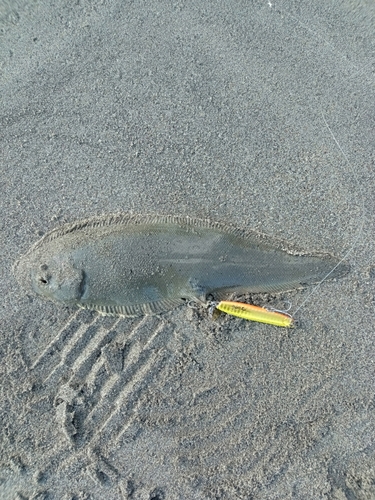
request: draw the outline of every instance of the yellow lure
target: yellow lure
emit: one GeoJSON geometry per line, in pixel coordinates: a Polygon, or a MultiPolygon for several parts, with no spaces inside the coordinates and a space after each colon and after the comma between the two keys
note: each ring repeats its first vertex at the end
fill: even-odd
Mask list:
{"type": "Polygon", "coordinates": [[[264,308],[250,304],[228,301],[221,301],[216,305],[216,309],[231,315],[239,317],[248,320],[284,327],[292,327],[294,320],[290,315],[283,313],[274,311],[270,311],[264,308]]]}

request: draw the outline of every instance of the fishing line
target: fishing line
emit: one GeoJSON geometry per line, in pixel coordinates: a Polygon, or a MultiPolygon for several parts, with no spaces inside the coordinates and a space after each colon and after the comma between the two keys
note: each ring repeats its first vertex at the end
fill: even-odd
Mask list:
{"type": "Polygon", "coordinates": [[[356,246],[362,235],[363,230],[365,221],[365,199],[361,191],[361,187],[358,178],[352,165],[348,157],[342,148],[335,136],[332,130],[329,126],[322,111],[322,116],[324,123],[335,143],[337,147],[343,156],[346,162],[349,167],[354,178],[356,180],[358,192],[361,198],[362,212],[361,222],[356,236],[354,239],[352,244],[348,250],[342,258],[326,275],[311,291],[305,298],[302,302],[296,309],[293,314],[296,314],[317,291],[325,280],[329,278],[329,277],[335,270],[339,266],[344,262],[353,251],[356,246]]]}
{"type": "MultiPolygon", "coordinates": [[[[362,235],[364,226],[366,213],[365,208],[365,198],[361,190],[361,186],[354,168],[347,155],[344,151],[328,123],[322,111],[321,112],[322,118],[325,125],[338,149],[342,155],[354,178],[357,186],[358,194],[361,200],[361,222],[357,233],[350,247],[340,261],[324,276],[320,282],[316,284],[294,311],[293,316],[304,306],[319,289],[321,286],[329,277],[349,256],[354,250],[362,235]]],[[[295,21],[304,29],[323,40],[324,44],[333,52],[334,47],[323,37],[317,32],[313,31],[310,27],[306,25],[299,19],[284,10],[284,14],[295,21]]],[[[349,76],[352,77],[363,73],[367,66],[359,69],[352,63],[349,64],[357,70],[349,76]]],[[[341,55],[341,59],[345,56],[341,55]]]]}
{"type": "MultiPolygon", "coordinates": [[[[215,308],[228,314],[255,321],[286,327],[293,326],[293,321],[296,314],[311,298],[336,269],[345,261],[354,250],[362,235],[366,216],[365,207],[365,198],[361,190],[361,186],[358,177],[352,164],[336,137],[328,123],[324,115],[323,110],[321,113],[324,124],[345,161],[356,183],[361,202],[361,220],[358,231],[345,255],[338,262],[311,290],[304,299],[293,312],[289,312],[292,307],[290,303],[288,309],[284,310],[269,308],[263,308],[249,304],[227,301],[208,303],[210,314],[212,317],[215,308]]],[[[320,33],[316,33],[292,15],[285,13],[291,18],[296,21],[309,32],[322,39],[320,33]]],[[[357,76],[363,72],[365,68],[360,69],[356,68],[354,75],[357,76]]],[[[332,50],[332,45],[323,38],[324,43],[332,50]]],[[[268,5],[272,8],[270,1],[268,5]]],[[[349,77],[353,77],[353,72],[349,77]]]]}

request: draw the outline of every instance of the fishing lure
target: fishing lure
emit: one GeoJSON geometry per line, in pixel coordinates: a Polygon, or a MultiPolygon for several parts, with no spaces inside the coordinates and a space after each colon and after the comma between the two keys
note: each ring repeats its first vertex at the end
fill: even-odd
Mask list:
{"type": "Polygon", "coordinates": [[[294,321],[292,316],[285,312],[285,313],[278,311],[272,311],[265,308],[250,304],[231,301],[221,301],[216,305],[216,309],[231,315],[248,320],[264,323],[287,328],[293,327],[294,321]]]}

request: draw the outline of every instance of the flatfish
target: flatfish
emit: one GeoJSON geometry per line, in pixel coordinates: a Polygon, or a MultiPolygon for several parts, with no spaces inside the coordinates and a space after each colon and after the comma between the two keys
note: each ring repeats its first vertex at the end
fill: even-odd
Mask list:
{"type": "MultiPolygon", "coordinates": [[[[210,300],[222,300],[234,294],[285,291],[319,282],[341,261],[328,254],[305,254],[258,233],[210,221],[186,217],[155,215],[116,214],[93,218],[64,225],[49,232],[14,264],[15,276],[24,288],[44,298],[68,305],[73,305],[111,315],[134,316],[159,313],[174,308],[187,301],[206,302],[210,300]]],[[[342,261],[329,277],[338,277],[348,272],[348,265],[342,261]]]]}

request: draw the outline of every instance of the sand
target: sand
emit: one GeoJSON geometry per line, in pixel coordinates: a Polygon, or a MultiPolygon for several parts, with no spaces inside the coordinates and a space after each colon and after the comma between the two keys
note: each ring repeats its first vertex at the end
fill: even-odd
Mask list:
{"type": "MultiPolygon", "coordinates": [[[[374,291],[375,275],[374,248],[374,5],[368,1],[267,2],[89,1],[0,1],[1,112],[0,137],[1,282],[0,355],[1,390],[0,499],[290,499],[375,499],[374,291]],[[213,322],[204,311],[183,307],[159,316],[129,319],[104,318],[93,313],[66,308],[27,295],[14,280],[12,263],[46,232],[60,224],[95,215],[119,211],[189,215],[255,229],[310,251],[325,251],[344,257],[349,250],[350,273],[340,280],[324,283],[297,312],[298,328],[288,330],[223,316],[213,322]]],[[[257,299],[281,308],[290,300],[294,312],[311,292],[307,290],[257,299]]]]}

